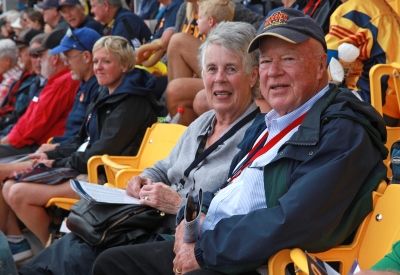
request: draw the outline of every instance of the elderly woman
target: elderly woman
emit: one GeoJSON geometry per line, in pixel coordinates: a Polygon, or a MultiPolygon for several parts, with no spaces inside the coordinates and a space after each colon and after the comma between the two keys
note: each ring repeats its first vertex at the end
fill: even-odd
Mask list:
{"type": "MultiPolygon", "coordinates": [[[[40,162],[52,167],[67,167],[72,168],[83,174],[87,172],[87,161],[91,156],[104,154],[119,155],[136,155],[146,129],[156,121],[156,107],[150,97],[150,90],[154,80],[147,73],[140,70],[134,69],[135,62],[134,51],[130,44],[125,38],[114,36],[107,36],[98,40],[93,47],[93,54],[94,72],[99,84],[103,87],[94,103],[89,109],[83,128],[70,144],[60,145],[54,151],[32,155],[39,158],[35,162],[40,162]]],[[[49,236],[48,230],[50,219],[44,206],[51,197],[78,197],[71,188],[68,181],[57,185],[50,185],[7,181],[3,188],[3,196],[7,203],[23,223],[45,244],[49,236]]],[[[10,243],[12,248],[23,244],[19,243],[10,243]]],[[[16,235],[21,232],[5,232],[9,234],[16,235]]]]}
{"type": "MultiPolygon", "coordinates": [[[[201,188],[205,191],[216,191],[227,179],[231,161],[234,156],[239,150],[237,146],[242,139],[246,130],[258,111],[253,101],[258,77],[257,68],[257,59],[255,54],[247,54],[247,47],[255,33],[255,29],[247,23],[224,24],[211,33],[202,51],[200,58],[203,70],[203,75],[209,102],[214,108],[200,117],[190,125],[168,157],[145,170],[141,175],[130,180],[127,189],[128,194],[141,199],[143,203],[170,214],[176,214],[188,192],[196,192],[201,188]],[[196,159],[200,161],[196,165],[191,165],[196,159]]],[[[73,234],[68,234],[55,243],[19,270],[20,274],[39,274],[45,270],[49,271],[53,274],[90,274],[94,260],[98,254],[104,248],[92,247],[85,243],[73,234]]],[[[119,269],[130,263],[118,256],[110,266],[119,265],[113,274],[119,274],[119,269]]],[[[148,241],[153,240],[155,236],[149,236],[148,241]]],[[[117,249],[124,251],[130,246],[117,249]]]]}
{"type": "Polygon", "coordinates": [[[8,93],[11,85],[20,78],[22,73],[22,69],[18,65],[18,49],[14,41],[10,39],[0,39],[0,77],[2,80],[0,84],[0,104],[1,106],[8,93]]]}
{"type": "MultiPolygon", "coordinates": [[[[202,69],[202,75],[207,96],[207,100],[215,111],[210,111],[204,114],[194,121],[193,125],[215,112],[215,123],[210,135],[204,139],[205,149],[216,141],[226,129],[225,123],[240,115],[240,110],[244,110],[250,104],[249,95],[251,88],[256,85],[257,76],[256,57],[246,53],[246,48],[252,38],[253,28],[250,24],[237,22],[223,22],[218,25],[209,35],[200,49],[200,62],[202,69]],[[251,57],[251,64],[245,61],[251,57]]],[[[99,256],[95,263],[93,274],[131,274],[132,263],[138,264],[131,256],[131,250],[136,251],[135,246],[124,246],[107,250],[99,256]]],[[[141,180],[134,179],[129,183],[128,191],[131,195],[141,198],[148,198],[143,200],[145,204],[162,209],[160,205],[156,205],[153,201],[157,201],[156,185],[162,185],[162,183],[149,184],[149,181],[156,182],[164,179],[158,175],[161,167],[159,162],[155,167],[144,172],[141,180]]],[[[216,191],[227,178],[227,171],[210,160],[200,169],[195,171],[194,180],[195,186],[190,187],[195,195],[200,187],[204,191],[216,191]]],[[[170,274],[173,270],[163,270],[156,266],[148,267],[149,274],[170,274]]],[[[184,192],[181,196],[171,200],[174,206],[175,214],[181,205],[181,197],[188,192],[184,192]]],[[[222,159],[227,169],[232,159],[232,151],[230,156],[222,159]]],[[[152,251],[143,250],[143,257],[149,255],[152,251]]],[[[171,171],[165,170],[168,179],[171,171]]],[[[187,163],[182,166],[180,177],[187,163]]],[[[160,261],[167,261],[170,259],[160,259],[160,261]]],[[[172,198],[173,190],[171,194],[168,198],[172,198]]],[[[168,208],[163,210],[173,210],[168,208]]]]}

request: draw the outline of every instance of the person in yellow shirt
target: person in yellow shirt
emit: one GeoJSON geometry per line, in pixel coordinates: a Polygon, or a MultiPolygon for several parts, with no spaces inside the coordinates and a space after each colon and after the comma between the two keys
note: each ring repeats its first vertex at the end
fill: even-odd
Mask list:
{"type": "MultiPolygon", "coordinates": [[[[358,93],[364,101],[370,102],[369,71],[374,64],[382,64],[400,61],[400,51],[398,51],[397,45],[400,40],[400,17],[385,0],[363,1],[365,0],[342,0],[343,3],[334,11],[330,18],[330,28],[328,33],[325,38],[327,42],[328,52],[328,62],[331,57],[338,59],[338,48],[341,44],[346,43],[352,44],[359,49],[359,55],[355,61],[349,64],[341,63],[344,65],[345,73],[344,85],[349,88],[358,92],[358,93]]],[[[400,114],[399,107],[396,103],[392,82],[388,82],[386,77],[383,81],[383,90],[386,91],[386,98],[384,108],[384,112],[387,125],[393,126],[398,124],[400,120],[400,114]]]]}

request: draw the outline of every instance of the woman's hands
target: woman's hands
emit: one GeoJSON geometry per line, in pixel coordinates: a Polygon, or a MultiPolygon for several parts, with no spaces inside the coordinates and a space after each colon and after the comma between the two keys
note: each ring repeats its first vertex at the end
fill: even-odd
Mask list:
{"type": "Polygon", "coordinates": [[[52,167],[54,160],[52,160],[48,159],[48,155],[43,152],[37,153],[36,152],[29,155],[30,159],[33,161],[33,165],[37,165],[38,163],[42,163],[48,167],[52,167]]]}
{"type": "Polygon", "coordinates": [[[126,191],[129,195],[134,197],[140,199],[141,203],[155,208],[166,213],[171,214],[176,214],[180,208],[181,199],[180,195],[169,186],[161,182],[153,182],[149,179],[137,176],[128,181],[128,185],[126,191]]]}

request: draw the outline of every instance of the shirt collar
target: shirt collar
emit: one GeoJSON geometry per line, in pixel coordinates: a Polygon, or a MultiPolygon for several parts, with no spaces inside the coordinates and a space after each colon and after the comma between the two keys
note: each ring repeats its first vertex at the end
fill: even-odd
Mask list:
{"type": "Polygon", "coordinates": [[[325,87],[312,97],[306,102],[293,111],[285,115],[281,116],[274,110],[272,110],[265,115],[265,122],[269,133],[268,140],[284,129],[286,127],[293,121],[311,108],[317,100],[321,98],[329,89],[329,85],[326,85],[325,87]]]}

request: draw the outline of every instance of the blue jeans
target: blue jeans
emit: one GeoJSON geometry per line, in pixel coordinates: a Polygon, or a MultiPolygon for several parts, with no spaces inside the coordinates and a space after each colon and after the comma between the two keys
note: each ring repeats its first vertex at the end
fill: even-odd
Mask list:
{"type": "Polygon", "coordinates": [[[17,273],[16,267],[10,250],[9,247],[8,242],[5,236],[1,231],[0,234],[0,274],[9,275],[16,275],[17,273]]]}

